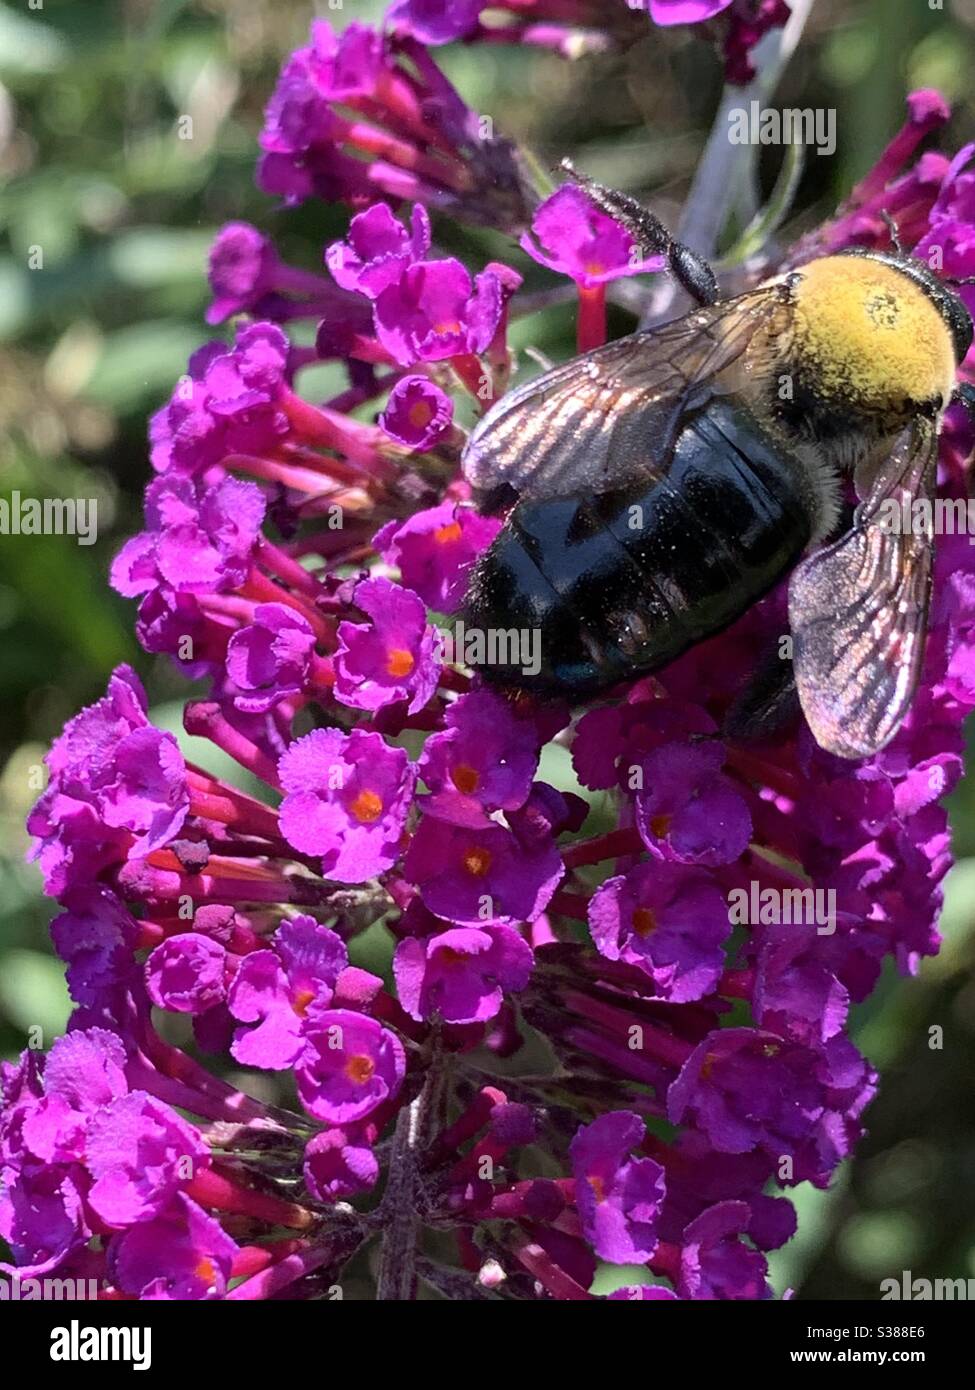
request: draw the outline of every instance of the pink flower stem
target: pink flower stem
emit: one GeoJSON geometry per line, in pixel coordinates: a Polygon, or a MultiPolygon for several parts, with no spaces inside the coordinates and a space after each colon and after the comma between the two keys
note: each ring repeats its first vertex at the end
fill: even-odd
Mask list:
{"type": "Polygon", "coordinates": [[[301,906],[323,906],[335,889],[324,883],[302,878],[271,877],[265,880],[249,877],[234,877],[209,874],[186,874],[170,871],[155,888],[154,897],[167,902],[185,895],[198,906],[205,903],[228,904],[288,903],[301,906]]]}
{"type": "Polygon", "coordinates": [[[383,437],[377,427],[365,425],[326,407],[313,406],[295,394],[289,392],[282,403],[290,421],[300,439],[307,445],[334,450],[359,467],[348,477],[361,476],[363,471],[372,476],[394,477],[396,472],[379,454],[376,447],[383,437]]]}
{"type": "Polygon", "coordinates": [[[299,1253],[308,1246],[308,1240],[300,1238],[277,1240],[268,1245],[249,1245],[240,1247],[232,1262],[231,1271],[231,1278],[242,1278],[249,1277],[266,1269],[292,1255],[299,1253]]]}
{"type": "Polygon", "coordinates": [[[319,641],[328,644],[334,639],[334,625],[317,610],[307,597],[296,595],[256,569],[252,567],[246,583],[242,591],[243,596],[261,602],[285,604],[304,617],[314,631],[319,641]]]}
{"type": "Polygon", "coordinates": [[[184,714],[184,727],[187,733],[209,739],[249,771],[273,788],[280,789],[280,783],[275,763],[242,734],[230,725],[216,702],[197,701],[187,705],[184,714]]]}
{"type": "Polygon", "coordinates": [[[306,594],[313,600],[321,592],[321,587],[310,573],[287,553],[263,536],[259,539],[256,553],[259,563],[288,585],[306,594]]]}
{"type": "Polygon", "coordinates": [[[242,1185],[221,1166],[216,1165],[196,1172],[185,1189],[187,1195],[201,1204],[224,1212],[248,1216],[271,1225],[306,1231],[312,1228],[319,1219],[313,1212],[297,1204],[284,1201],[280,1198],[242,1185]]]}
{"type": "Polygon", "coordinates": [[[504,1104],[507,1098],[505,1093],[492,1086],[486,1086],[481,1089],[467,1108],[458,1119],[435,1138],[426,1154],[426,1166],[433,1167],[458,1150],[460,1146],[480,1132],[490,1120],[491,1112],[497,1105],[504,1104]]]}
{"type": "Polygon", "coordinates": [[[280,835],[277,817],[273,811],[257,802],[249,805],[235,797],[198,788],[190,780],[190,809],[192,814],[204,819],[216,821],[231,826],[242,833],[262,837],[280,835]]]}
{"type": "Polygon", "coordinates": [[[345,1237],[344,1241],[336,1241],[331,1244],[314,1244],[279,1261],[269,1268],[253,1276],[227,1293],[225,1301],[246,1301],[267,1299],[314,1270],[329,1263],[345,1262],[354,1252],[363,1239],[361,1233],[357,1231],[353,1235],[345,1237]]]}
{"type": "Polygon", "coordinates": [[[589,899],[579,894],[561,891],[554,895],[549,905],[549,911],[583,922],[588,920],[588,907],[589,899]]]}
{"type": "Polygon", "coordinates": [[[493,399],[493,392],[490,388],[490,375],[485,369],[479,357],[474,354],[460,354],[450,359],[451,367],[461,383],[465,388],[483,408],[489,407],[493,399]]]}
{"type": "Polygon", "coordinates": [[[587,286],[580,283],[578,287],[577,346],[579,353],[588,351],[605,343],[607,334],[606,311],[606,284],[587,286]]]}
{"type": "Polygon", "coordinates": [[[669,1066],[681,1067],[693,1051],[694,1044],[679,1038],[654,1024],[644,1017],[637,1019],[626,1009],[618,1009],[591,997],[571,990],[565,990],[564,995],[565,1003],[582,1016],[603,1027],[613,1036],[627,1040],[631,1027],[639,1027],[641,1046],[638,1050],[653,1057],[669,1066]]]}
{"type": "Polygon", "coordinates": [[[323,407],[337,413],[346,413],[369,400],[383,394],[408,372],[415,371],[417,368],[399,368],[374,379],[368,387],[351,387],[325,402],[323,407]]]}
{"type": "Polygon", "coordinates": [[[356,474],[342,466],[333,469],[323,466],[332,463],[331,459],[321,458],[322,467],[300,466],[281,459],[271,459],[248,455],[234,455],[224,460],[225,465],[272,483],[279,483],[293,491],[318,496],[331,490],[330,486],[338,482],[346,483],[357,478],[356,474]]]}
{"type": "Polygon", "coordinates": [[[565,1301],[587,1301],[595,1298],[560,1267],[542,1246],[531,1239],[529,1235],[518,1232],[511,1242],[512,1251],[519,1263],[537,1279],[554,1298],[565,1301]]]}
{"type": "Polygon", "coordinates": [[[636,829],[628,828],[623,830],[612,831],[592,839],[579,841],[567,847],[563,852],[563,861],[567,870],[638,852],[643,848],[643,843],[636,829]]]}

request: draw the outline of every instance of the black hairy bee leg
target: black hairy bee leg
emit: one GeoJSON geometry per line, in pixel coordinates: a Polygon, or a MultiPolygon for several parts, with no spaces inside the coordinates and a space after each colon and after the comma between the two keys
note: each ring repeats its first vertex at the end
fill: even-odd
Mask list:
{"type": "Polygon", "coordinates": [[[792,661],[778,655],[777,643],[769,652],[725,714],[721,730],[721,736],[745,742],[773,741],[786,733],[800,712],[800,707],[792,661]]]}
{"type": "Polygon", "coordinates": [[[666,255],[670,270],[684,290],[701,305],[712,305],[719,299],[719,290],[713,270],[705,259],[682,243],[674,239],[656,216],[630,196],[605,186],[576,171],[568,159],[561,162],[561,169],[587,192],[594,203],[623,226],[635,238],[642,255],[666,255]]]}

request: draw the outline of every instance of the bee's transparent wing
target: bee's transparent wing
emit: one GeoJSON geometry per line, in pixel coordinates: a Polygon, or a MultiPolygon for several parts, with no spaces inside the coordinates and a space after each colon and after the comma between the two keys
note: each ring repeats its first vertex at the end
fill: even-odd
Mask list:
{"type": "Polygon", "coordinates": [[[583,492],[605,493],[653,471],[665,461],[679,417],[689,406],[706,397],[709,383],[741,356],[755,335],[789,299],[789,290],[781,282],[699,310],[669,324],[615,341],[557,367],[504,396],[474,429],[462,459],[465,476],[477,491],[486,495],[510,488],[520,497],[537,500],[583,492]]]}
{"type": "Polygon", "coordinates": [[[853,528],[837,542],[810,556],[793,573],[789,588],[789,609],[797,690],[806,717],[819,745],[840,757],[861,758],[874,754],[896,734],[914,696],[923,660],[933,554],[932,507],[911,507],[915,499],[930,503],[935,489],[938,435],[934,421],[920,420],[905,430],[873,479],[856,514],[853,528]],[[907,502],[908,527],[898,526],[895,519],[907,502]]]}

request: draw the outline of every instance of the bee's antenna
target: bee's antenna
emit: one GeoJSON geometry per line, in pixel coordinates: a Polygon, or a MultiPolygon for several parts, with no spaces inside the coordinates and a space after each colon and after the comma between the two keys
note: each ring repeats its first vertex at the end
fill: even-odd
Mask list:
{"type": "Polygon", "coordinates": [[[975,284],[975,276],[968,276],[970,277],[959,278],[947,277],[947,282],[952,285],[957,286],[963,286],[975,284]]]}
{"type": "Polygon", "coordinates": [[[681,285],[699,304],[714,304],[720,296],[714,273],[707,261],[683,244],[674,239],[657,217],[630,196],[607,187],[576,171],[571,161],[565,157],[558,168],[584,189],[594,203],[632,234],[642,253],[663,254],[667,259],[670,270],[681,285]]]}

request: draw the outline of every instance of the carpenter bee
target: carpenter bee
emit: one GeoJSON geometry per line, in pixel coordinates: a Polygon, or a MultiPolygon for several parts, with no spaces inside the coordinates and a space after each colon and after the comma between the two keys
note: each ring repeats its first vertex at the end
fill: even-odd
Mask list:
{"type": "Polygon", "coordinates": [[[475,427],[463,457],[465,475],[481,499],[515,499],[503,527],[472,573],[464,619],[477,629],[528,629],[540,636],[541,658],[532,677],[510,664],[484,668],[486,679],[578,699],[664,666],[688,648],[728,626],[790,570],[789,607],[795,689],[819,745],[846,759],[870,756],[893,738],[910,705],[923,658],[933,550],[931,531],[899,535],[882,522],[888,500],[932,498],[941,418],[956,390],[956,370],[973,340],[973,321],[959,296],[903,251],[850,251],[819,258],[733,298],[721,300],[708,263],[669,236],[658,220],[628,197],[581,178],[594,201],[631,230],[642,250],[665,253],[672,273],[698,304],[684,318],[602,345],[502,397],[475,427]]]}

